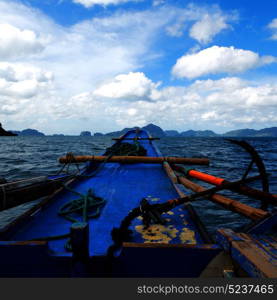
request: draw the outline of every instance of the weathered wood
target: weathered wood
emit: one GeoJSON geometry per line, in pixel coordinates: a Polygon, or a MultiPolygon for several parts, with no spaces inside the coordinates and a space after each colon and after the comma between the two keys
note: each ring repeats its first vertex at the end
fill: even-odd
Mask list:
{"type": "MultiPolygon", "coordinates": [[[[61,187],[61,183],[66,179],[57,179],[53,180],[49,180],[40,182],[35,180],[33,184],[29,184],[25,186],[20,186],[23,182],[32,183],[32,181],[21,181],[17,183],[12,183],[8,184],[0,185],[0,211],[14,207],[22,204],[28,202],[32,201],[51,194],[57,189],[61,187]]],[[[44,177],[39,177],[42,178],[44,177]]]]}
{"type": "MultiPolygon", "coordinates": [[[[196,227],[202,238],[205,243],[213,243],[212,239],[209,235],[204,225],[201,221],[197,214],[190,203],[184,203],[184,209],[187,210],[196,227]]],[[[180,185],[182,188],[182,185],[178,183],[178,179],[174,171],[171,167],[168,162],[164,162],[163,165],[164,168],[174,187],[179,196],[183,198],[187,197],[185,193],[181,190],[180,185]]]]}
{"type": "Polygon", "coordinates": [[[234,261],[235,261],[247,272],[248,276],[254,277],[277,278],[276,243],[276,239],[272,236],[266,236],[264,235],[260,236],[242,233],[236,233],[229,229],[219,229],[217,234],[220,242],[223,246],[231,255],[234,261]]]}
{"type": "Polygon", "coordinates": [[[119,141],[124,140],[151,140],[149,141],[154,140],[159,140],[161,139],[156,137],[152,137],[144,138],[140,137],[128,138],[121,137],[117,138],[112,138],[112,140],[118,140],[116,141],[121,140],[119,141]]]}
{"type": "Polygon", "coordinates": [[[178,180],[174,172],[170,166],[168,162],[163,162],[163,166],[168,176],[174,184],[178,183],[178,180]]]}
{"type": "Polygon", "coordinates": [[[12,189],[26,185],[33,184],[33,183],[42,182],[47,180],[47,176],[41,176],[37,177],[26,179],[19,180],[11,182],[3,183],[5,184],[0,184],[0,188],[5,189],[5,190],[12,189]]]}
{"type": "Polygon", "coordinates": [[[208,165],[209,163],[209,159],[205,158],[192,158],[170,157],[157,157],[135,156],[113,156],[106,161],[107,160],[107,156],[97,156],[91,155],[93,156],[86,155],[88,156],[76,156],[68,157],[66,156],[59,158],[59,162],[62,163],[78,163],[90,161],[103,162],[111,163],[115,162],[122,163],[141,163],[160,164],[164,162],[183,164],[187,164],[208,165]]]}
{"type": "MultiPolygon", "coordinates": [[[[231,190],[244,195],[249,196],[255,199],[265,201],[273,205],[277,205],[277,195],[272,194],[268,192],[261,191],[257,189],[244,185],[239,185],[235,187],[231,187],[230,190],[231,190]]],[[[173,169],[188,175],[189,176],[208,183],[218,186],[225,184],[229,184],[231,182],[230,181],[201,172],[194,170],[186,170],[182,167],[180,166],[172,165],[173,169]]]]}
{"type": "MultiPolygon", "coordinates": [[[[0,229],[0,238],[2,234],[4,234],[13,228],[22,221],[26,218],[28,218],[33,214],[43,207],[47,205],[56,198],[54,197],[56,196],[64,190],[64,187],[62,186],[54,191],[54,192],[47,196],[42,198],[40,202],[36,204],[29,209],[23,213],[17,216],[16,219],[15,219],[9,223],[4,227],[0,229]]],[[[74,178],[70,178],[66,183],[68,185],[72,184],[75,180],[76,182],[76,177],[72,177],[74,178]]]]}
{"type": "MultiPolygon", "coordinates": [[[[269,215],[269,213],[263,210],[255,208],[226,197],[219,194],[213,194],[208,197],[211,201],[212,201],[223,206],[224,207],[230,210],[241,214],[253,220],[259,220],[269,215]]],[[[202,192],[208,190],[203,187],[189,180],[184,177],[178,177],[180,183],[184,185],[186,187],[194,191],[195,192],[202,192]]]]}

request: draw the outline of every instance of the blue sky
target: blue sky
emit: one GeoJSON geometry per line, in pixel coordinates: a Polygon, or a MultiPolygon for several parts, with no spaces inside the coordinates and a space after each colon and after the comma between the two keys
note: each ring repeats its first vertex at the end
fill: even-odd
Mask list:
{"type": "Polygon", "coordinates": [[[83,130],[108,132],[131,126],[142,126],[152,122],[166,129],[175,129],[182,131],[190,129],[201,130],[210,129],[220,133],[239,128],[259,128],[276,126],[277,122],[277,6],[276,1],[268,0],[262,6],[260,1],[234,0],[179,1],[109,0],[32,0],[10,1],[0,0],[0,121],[9,129],[37,128],[48,134],[56,133],[77,134],[83,130]]]}

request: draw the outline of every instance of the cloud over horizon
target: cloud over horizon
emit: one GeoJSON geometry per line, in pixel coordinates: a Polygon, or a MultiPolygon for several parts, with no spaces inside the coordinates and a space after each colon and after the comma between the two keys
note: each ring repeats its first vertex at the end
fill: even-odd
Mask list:
{"type": "Polygon", "coordinates": [[[249,50],[237,49],[232,46],[228,47],[213,46],[197,52],[190,54],[186,54],[178,59],[172,70],[172,74],[178,78],[188,78],[190,79],[211,74],[215,74],[228,73],[230,74],[241,73],[249,69],[276,62],[276,57],[270,56],[264,56],[260,57],[259,54],[249,50]]]}
{"type": "MultiPolygon", "coordinates": [[[[145,79],[136,82],[136,89],[128,89],[121,93],[114,93],[114,87],[112,87],[111,93],[105,94],[98,91],[107,91],[108,85],[105,83],[89,93],[77,95],[72,98],[67,105],[62,107],[64,114],[70,111],[70,107],[74,102],[75,110],[66,117],[74,119],[81,112],[83,107],[86,107],[86,113],[82,115],[88,117],[94,116],[101,112],[103,121],[113,118],[116,128],[139,126],[143,126],[151,122],[160,126],[165,129],[178,129],[191,128],[206,129],[211,127],[211,124],[217,128],[215,131],[222,131],[227,130],[234,126],[238,128],[244,125],[255,127],[257,124],[265,127],[269,124],[277,121],[277,117],[274,111],[277,101],[277,84],[265,84],[254,82],[249,82],[236,77],[227,77],[216,80],[198,80],[187,86],[177,86],[161,87],[147,79],[145,75],[140,73],[120,74],[110,82],[115,83],[121,78],[126,81],[131,80],[136,77],[145,79]],[[145,81],[152,88],[145,88],[145,81]],[[139,95],[136,91],[144,91],[139,95]]],[[[116,86],[115,91],[121,90],[120,85],[116,86]]]]}
{"type": "MultiPolygon", "coordinates": [[[[8,129],[36,128],[47,133],[62,132],[69,134],[79,132],[83,127],[106,132],[129,126],[142,126],[152,122],[164,128],[181,130],[186,128],[222,130],[240,126],[267,126],[277,121],[272,109],[276,103],[276,83],[252,79],[247,81],[233,75],[276,61],[274,56],[264,56],[253,51],[232,47],[212,46],[202,49],[204,45],[210,43],[224,31],[231,32],[233,22],[238,20],[236,13],[224,11],[217,5],[202,5],[191,4],[181,7],[170,5],[163,1],[145,9],[135,10],[114,9],[106,13],[94,15],[80,20],[69,26],[61,25],[40,10],[16,1],[0,0],[0,120],[7,125],[8,129]],[[170,78],[170,70],[176,78],[196,79],[205,75],[205,79],[183,83],[170,78]],[[225,76],[220,79],[208,78],[214,74],[225,76]],[[160,69],[162,74],[155,77],[160,69]],[[169,47],[176,42],[177,47],[169,47]]],[[[103,4],[105,0],[85,1],[86,5],[103,4]]]]}

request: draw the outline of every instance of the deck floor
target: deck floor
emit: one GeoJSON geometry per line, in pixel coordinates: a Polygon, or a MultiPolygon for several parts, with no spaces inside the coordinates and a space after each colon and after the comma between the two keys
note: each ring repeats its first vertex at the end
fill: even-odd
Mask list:
{"type": "MultiPolygon", "coordinates": [[[[127,215],[130,210],[139,205],[142,198],[147,198],[151,201],[156,203],[179,197],[166,173],[161,165],[153,164],[130,164],[108,163],[93,177],[86,179],[73,185],[74,189],[79,192],[85,194],[91,187],[97,196],[104,198],[107,202],[103,208],[99,218],[89,220],[90,234],[90,256],[101,256],[106,254],[108,247],[112,244],[111,231],[114,227],[118,227],[122,219],[127,215]]],[[[182,208],[178,207],[167,214],[163,215],[168,222],[165,226],[157,225],[151,226],[147,231],[143,229],[141,218],[136,219],[132,226],[134,231],[133,242],[145,243],[144,242],[201,244],[202,240],[196,231],[187,211],[182,208]]],[[[76,195],[69,192],[65,192],[31,218],[31,220],[12,236],[10,240],[25,240],[48,236],[53,236],[68,233],[71,223],[58,215],[57,213],[60,207],[66,202],[76,198],[76,195]]],[[[50,241],[49,246],[55,255],[72,255],[63,248],[67,239],[59,239],[61,240],[50,241]]],[[[151,142],[145,140],[140,142],[147,150],[147,156],[159,156],[159,154],[153,146],[151,142]]],[[[126,137],[130,138],[135,136],[135,132],[131,132],[126,137]]],[[[142,131],[139,137],[147,137],[147,133],[142,131]]]]}

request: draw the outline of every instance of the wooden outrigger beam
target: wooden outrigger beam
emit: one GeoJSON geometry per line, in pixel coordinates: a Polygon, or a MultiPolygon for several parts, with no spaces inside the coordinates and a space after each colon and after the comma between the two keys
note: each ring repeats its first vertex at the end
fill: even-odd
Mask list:
{"type": "Polygon", "coordinates": [[[90,155],[84,156],[75,156],[69,155],[71,156],[66,156],[59,158],[59,163],[78,163],[90,161],[101,162],[112,163],[116,162],[121,163],[142,163],[157,164],[161,164],[164,162],[182,164],[187,164],[208,165],[210,160],[206,158],[193,158],[171,157],[158,157],[136,156],[113,156],[109,158],[106,156],[93,156],[95,155],[89,156],[90,155]]]}
{"type": "Polygon", "coordinates": [[[38,177],[24,180],[21,180],[0,185],[0,211],[14,207],[33,200],[47,196],[52,193],[59,188],[74,176],[66,176],[54,179],[49,179],[45,176],[38,177]]]}
{"type": "Polygon", "coordinates": [[[123,138],[112,138],[112,140],[118,140],[116,141],[121,140],[151,140],[149,141],[156,140],[160,140],[160,138],[156,137],[149,137],[145,138],[139,137],[131,138],[127,138],[121,137],[123,138]]]}
{"type": "MultiPolygon", "coordinates": [[[[219,194],[213,194],[208,196],[209,199],[215,203],[219,204],[228,209],[235,212],[243,215],[253,220],[259,220],[269,216],[269,213],[261,209],[255,208],[239,202],[239,201],[234,200],[219,194]]],[[[184,177],[179,176],[181,177],[178,177],[179,182],[185,186],[186,187],[197,193],[203,192],[204,193],[207,189],[191,181],[184,177]]]]}
{"type": "MultiPolygon", "coordinates": [[[[258,190],[258,189],[253,188],[246,185],[236,185],[238,186],[231,187],[230,190],[237,192],[241,194],[246,195],[258,200],[263,200],[273,205],[277,205],[277,195],[272,194],[268,192],[258,190]]],[[[221,186],[221,185],[230,183],[230,181],[201,172],[192,169],[188,169],[188,170],[180,166],[172,165],[173,169],[191,177],[211,184],[217,186],[221,186]]]]}

